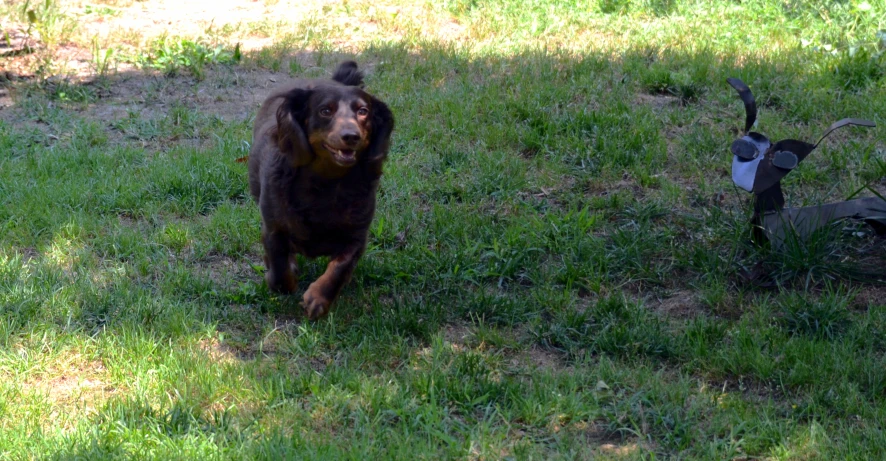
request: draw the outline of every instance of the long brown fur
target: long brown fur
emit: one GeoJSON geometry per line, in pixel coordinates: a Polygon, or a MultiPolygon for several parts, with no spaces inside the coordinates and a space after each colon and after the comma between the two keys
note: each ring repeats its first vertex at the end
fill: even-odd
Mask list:
{"type": "Polygon", "coordinates": [[[377,189],[394,124],[393,115],[386,105],[363,90],[362,75],[353,61],[341,63],[331,80],[296,80],[275,90],[262,105],[255,120],[253,142],[248,161],[250,191],[258,203],[262,218],[262,240],[265,250],[266,280],[271,290],[290,294],[297,286],[295,253],[310,257],[327,256],[331,258],[326,270],[304,293],[303,301],[306,314],[311,320],[324,316],[353,271],[366,246],[368,229],[374,215],[377,189]]]}

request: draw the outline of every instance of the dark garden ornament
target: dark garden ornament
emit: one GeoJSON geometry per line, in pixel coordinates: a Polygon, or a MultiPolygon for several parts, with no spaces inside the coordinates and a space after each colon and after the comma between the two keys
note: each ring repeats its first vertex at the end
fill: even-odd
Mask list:
{"type": "Polygon", "coordinates": [[[874,123],[864,119],[846,118],[832,124],[822,137],[814,144],[792,139],[783,140],[773,143],[765,135],[750,131],[756,120],[757,110],[754,97],[749,87],[739,79],[730,78],[726,81],[737,90],[746,110],[746,120],[742,137],[732,142],[731,149],[733,155],[732,172],[734,184],[756,195],[752,223],[755,227],[754,237],[759,243],[763,237],[777,247],[781,246],[791,229],[802,239],[817,229],[836,219],[847,218],[863,219],[870,224],[880,233],[886,232],[886,201],[878,197],[865,198],[816,206],[796,208],[784,208],[785,201],[780,182],[791,170],[795,168],[833,131],[848,125],[875,127],[874,123]]]}

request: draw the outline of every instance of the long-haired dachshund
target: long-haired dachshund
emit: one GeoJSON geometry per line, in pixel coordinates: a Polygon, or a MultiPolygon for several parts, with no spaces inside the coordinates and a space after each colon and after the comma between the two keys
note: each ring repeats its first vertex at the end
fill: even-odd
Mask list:
{"type": "Polygon", "coordinates": [[[376,193],[394,124],[393,114],[385,104],[363,90],[363,76],[353,61],[346,61],[339,66],[331,80],[297,80],[274,91],[262,105],[256,118],[248,164],[250,189],[259,206],[262,217],[262,240],[265,250],[266,280],[270,289],[284,293],[292,293],[297,286],[295,253],[311,258],[325,256],[331,257],[325,272],[307,288],[303,298],[306,315],[313,320],[326,315],[332,303],[350,277],[366,246],[368,229],[375,212],[376,193]]]}

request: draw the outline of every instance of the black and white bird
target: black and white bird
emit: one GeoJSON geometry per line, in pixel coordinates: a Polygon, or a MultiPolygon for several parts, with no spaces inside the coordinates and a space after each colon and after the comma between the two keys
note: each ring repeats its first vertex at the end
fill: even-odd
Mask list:
{"type": "Polygon", "coordinates": [[[756,121],[757,109],[753,93],[744,82],[736,78],[730,78],[726,81],[736,90],[744,104],[746,113],[745,127],[741,137],[732,142],[731,149],[733,156],[732,169],[733,183],[755,195],[753,224],[763,228],[770,240],[780,244],[785,234],[784,224],[787,223],[804,235],[834,219],[849,217],[858,217],[868,220],[873,219],[875,225],[886,219],[886,203],[879,198],[861,199],[820,206],[791,209],[782,213],[785,203],[780,181],[795,168],[833,131],[849,125],[872,127],[876,126],[872,121],[854,118],[845,118],[831,125],[821,138],[814,144],[792,139],[781,140],[774,143],[761,133],[750,131],[756,121]]]}

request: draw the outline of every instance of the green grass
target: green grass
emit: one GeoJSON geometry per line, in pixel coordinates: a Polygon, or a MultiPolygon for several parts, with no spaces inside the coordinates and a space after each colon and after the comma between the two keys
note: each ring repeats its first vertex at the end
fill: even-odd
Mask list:
{"type": "MultiPolygon", "coordinates": [[[[737,75],[750,85],[761,104],[758,129],[771,137],[815,140],[832,121],[853,115],[886,124],[886,74],[877,32],[886,27],[886,3],[676,1],[520,2],[443,1],[394,14],[382,6],[340,4],[289,25],[261,29],[276,44],[243,54],[242,61],[199,59],[182,75],[163,77],[141,70],[108,74],[94,85],[38,79],[12,84],[15,116],[0,119],[0,459],[801,459],[880,459],[886,457],[886,270],[884,239],[840,226],[778,251],[749,244],[749,196],[730,183],[728,146],[743,122],[743,107],[724,79],[737,75]],[[367,89],[389,104],[398,119],[367,252],[329,318],[311,323],[301,317],[299,298],[275,296],[263,285],[258,210],[247,193],[246,167],[234,160],[247,154],[252,119],[220,116],[190,100],[103,120],[89,115],[117,85],[141,81],[146,106],[156,95],[176,89],[187,95],[239,85],[231,70],[324,77],[347,57],[367,68],[367,89]],[[372,20],[377,33],[341,43],[351,30],[325,16],[372,20]],[[462,39],[436,38],[433,29],[457,23],[462,39]],[[747,281],[748,272],[762,273],[766,287],[747,281]]],[[[849,129],[831,137],[783,182],[790,204],[844,199],[865,186],[882,194],[886,185],[886,136],[880,129],[849,129]]],[[[218,25],[228,36],[227,48],[199,48],[198,38],[175,40],[170,62],[191,52],[231,51],[245,29],[218,25]]],[[[324,261],[304,261],[300,290],[321,273],[324,261]]],[[[15,20],[22,5],[0,11],[15,20]]]]}

